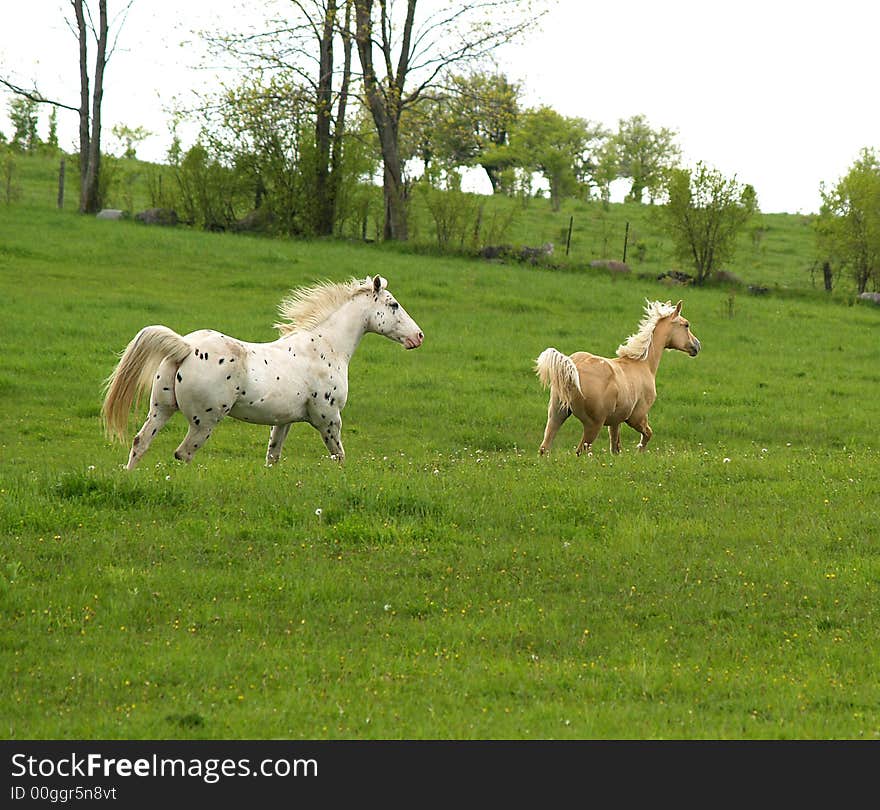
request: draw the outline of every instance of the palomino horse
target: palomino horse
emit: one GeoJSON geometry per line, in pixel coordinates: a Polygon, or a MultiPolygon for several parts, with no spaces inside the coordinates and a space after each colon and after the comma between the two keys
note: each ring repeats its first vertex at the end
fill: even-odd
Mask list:
{"type": "Polygon", "coordinates": [[[248,343],[206,328],[183,336],[162,325],[144,327],[128,345],[107,381],[102,415],[107,434],[124,443],[133,400],[151,385],[150,408],[146,421],[133,440],[127,468],[134,469],[158,432],[178,409],[187,417],[188,432],[174,454],[177,459],[189,462],[225,415],[247,422],[272,426],[265,464],[277,462],[292,423],[306,421],[318,430],[332,458],[344,460],[340,415],[348,396],[348,364],[365,332],[379,333],[411,350],[420,346],[424,338],[421,329],[388,291],[386,279],[378,276],[339,284],[324,282],[291,293],[278,307],[282,322],[275,324],[281,335],[274,343],[248,343]]]}
{"type": "Polygon", "coordinates": [[[696,357],[701,347],[700,342],[690,331],[690,323],[681,316],[682,301],[675,304],[646,301],[645,314],[636,333],[617,349],[617,358],[608,359],[585,352],[576,352],[569,357],[551,347],[544,350],[536,360],[535,370],[543,386],[550,389],[548,417],[540,452],[544,454],[549,451],[557,431],[570,414],[574,414],[583,424],[583,436],[576,449],[577,454],[591,451],[592,444],[603,425],[608,425],[611,453],[620,453],[620,424],[624,422],[641,434],[638,450],[644,450],[653,433],[648,423],[648,413],[656,398],[655,377],[664,349],[675,349],[696,357]]]}

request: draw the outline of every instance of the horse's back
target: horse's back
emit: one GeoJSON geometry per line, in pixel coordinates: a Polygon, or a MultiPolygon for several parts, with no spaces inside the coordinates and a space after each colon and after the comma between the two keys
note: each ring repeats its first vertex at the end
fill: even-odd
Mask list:
{"type": "Polygon", "coordinates": [[[614,379],[614,369],[611,361],[606,358],[582,351],[570,355],[579,373],[582,390],[586,391],[587,389],[598,385],[605,386],[614,379]]]}

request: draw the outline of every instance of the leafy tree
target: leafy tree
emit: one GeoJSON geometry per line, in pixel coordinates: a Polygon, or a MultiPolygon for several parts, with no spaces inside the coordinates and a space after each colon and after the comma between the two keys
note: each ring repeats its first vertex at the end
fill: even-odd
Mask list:
{"type": "Polygon", "coordinates": [[[880,161],[874,150],[864,148],[846,175],[833,188],[819,187],[823,202],[816,225],[818,245],[822,255],[850,273],[860,293],[865,291],[870,281],[876,287],[880,286],[880,161]]]}
{"type": "Polygon", "coordinates": [[[308,89],[298,84],[295,77],[277,74],[264,82],[255,77],[235,89],[227,90],[207,112],[201,138],[209,156],[221,165],[237,168],[240,177],[253,190],[252,207],[270,212],[277,222],[280,231],[288,236],[313,232],[310,225],[315,221],[314,173],[315,145],[313,134],[313,99],[308,89]]]}
{"type": "Polygon", "coordinates": [[[441,152],[452,166],[481,166],[485,171],[494,192],[504,191],[504,172],[511,164],[500,149],[510,144],[510,135],[520,111],[521,84],[511,81],[502,73],[473,72],[466,75],[451,75],[436,124],[441,152]]]}
{"type": "Polygon", "coordinates": [[[619,120],[617,132],[608,139],[600,158],[603,169],[603,181],[607,184],[609,179],[628,178],[633,182],[627,197],[627,201],[642,202],[646,191],[649,195],[649,201],[653,203],[664,182],[669,171],[679,164],[681,153],[675,141],[676,133],[666,128],[653,129],[643,114],[619,120]]]}
{"type": "Polygon", "coordinates": [[[10,144],[14,149],[24,152],[33,151],[40,142],[37,132],[38,119],[37,108],[37,102],[29,98],[17,96],[11,99],[9,103],[9,117],[13,127],[13,133],[10,144]]]}
{"type": "Polygon", "coordinates": [[[59,146],[57,127],[57,107],[53,106],[51,109],[49,117],[49,128],[47,141],[47,145],[53,150],[58,150],[59,146]]]}
{"type": "Polygon", "coordinates": [[[696,284],[701,284],[734,255],[737,234],[757,209],[757,199],[753,186],[740,184],[735,178],[726,178],[718,171],[698,162],[693,170],[678,168],[670,171],[666,189],[668,201],[663,208],[663,216],[673,240],[676,254],[681,261],[690,263],[694,267],[696,284]]]}
{"type": "Polygon", "coordinates": [[[188,224],[210,230],[225,228],[236,220],[235,203],[242,200],[242,185],[240,175],[229,167],[225,166],[201,143],[197,143],[184,154],[179,164],[173,167],[177,188],[175,207],[179,209],[182,220],[188,224]]]}
{"type": "Polygon", "coordinates": [[[130,159],[136,158],[136,149],[138,144],[149,137],[152,133],[142,127],[131,128],[122,124],[113,126],[112,135],[123,145],[123,152],[122,157],[130,159]]]}
{"type": "Polygon", "coordinates": [[[441,6],[409,0],[397,5],[386,0],[353,0],[355,7],[355,36],[362,73],[365,101],[375,124],[383,161],[383,193],[386,211],[384,238],[405,241],[408,237],[406,206],[407,189],[404,180],[400,144],[401,119],[406,110],[438,83],[440,75],[454,66],[484,56],[497,45],[509,40],[528,28],[535,21],[529,3],[518,0],[462,0],[441,6]],[[487,22],[487,11],[492,11],[495,22],[487,22]]]}
{"type": "Polygon", "coordinates": [[[594,165],[592,155],[607,134],[602,126],[580,118],[571,118],[563,116],[548,106],[543,106],[522,113],[512,135],[510,148],[503,153],[512,155],[520,166],[527,171],[539,171],[548,181],[553,210],[559,210],[562,198],[575,194],[580,186],[591,182],[594,165]]]}
{"type": "Polygon", "coordinates": [[[302,181],[308,185],[311,202],[308,211],[300,210],[297,217],[308,216],[310,221],[300,221],[300,227],[319,235],[331,235],[338,217],[337,200],[341,194],[348,101],[350,92],[353,43],[352,26],[353,0],[290,0],[285,17],[269,20],[266,31],[209,36],[208,41],[215,51],[224,55],[231,54],[253,70],[258,76],[279,77],[295,90],[297,106],[308,100],[311,107],[306,111],[312,131],[310,144],[305,143],[306,129],[297,129],[298,148],[310,155],[310,177],[303,176],[302,181]]]}

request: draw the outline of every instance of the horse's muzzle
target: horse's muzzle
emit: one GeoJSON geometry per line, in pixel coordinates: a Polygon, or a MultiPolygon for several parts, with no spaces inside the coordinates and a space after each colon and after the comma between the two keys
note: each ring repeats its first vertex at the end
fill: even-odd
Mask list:
{"type": "Polygon", "coordinates": [[[699,353],[701,349],[701,345],[698,339],[694,338],[689,351],[690,356],[695,356],[699,353]]]}
{"type": "Polygon", "coordinates": [[[414,336],[407,336],[404,341],[404,345],[407,350],[415,349],[421,346],[424,340],[424,334],[420,331],[414,336]]]}

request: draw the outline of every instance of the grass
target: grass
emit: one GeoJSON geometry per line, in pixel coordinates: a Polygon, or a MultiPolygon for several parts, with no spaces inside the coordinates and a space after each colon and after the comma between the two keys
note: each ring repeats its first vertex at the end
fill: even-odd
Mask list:
{"type": "Polygon", "coordinates": [[[53,212],[26,203],[0,208],[0,629],[3,734],[10,739],[185,739],[876,738],[880,732],[878,609],[877,420],[876,309],[807,291],[731,296],[724,288],[670,290],[651,279],[409,254],[369,245],[287,242],[152,228],[53,212]],[[347,464],[337,468],[310,426],[294,426],[279,466],[264,468],[266,429],[225,421],[189,467],[171,459],[184,427],[175,416],[133,475],[122,471],[128,449],[107,443],[99,426],[101,384],[127,341],[145,323],[164,323],[181,332],[209,325],[248,340],[271,340],[276,305],[288,288],[315,280],[379,272],[426,333],[426,345],[413,353],[368,335],[351,363],[351,397],[342,417],[347,464]],[[611,458],[601,435],[592,458],[573,457],[579,427],[570,419],[549,458],[537,457],[547,404],[530,364],[545,346],[609,354],[637,326],[643,300],[679,296],[704,350],[696,359],[668,352],[660,366],[650,452],[635,453],[636,434],[624,428],[625,453],[611,458]]]}

